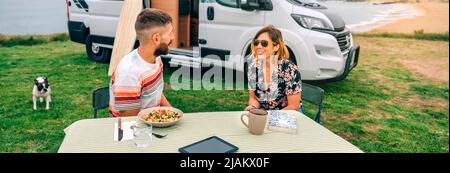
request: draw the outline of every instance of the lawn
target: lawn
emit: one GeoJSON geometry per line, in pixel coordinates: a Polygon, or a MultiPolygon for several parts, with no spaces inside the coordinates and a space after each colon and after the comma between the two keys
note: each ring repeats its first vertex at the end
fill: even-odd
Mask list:
{"type": "MultiPolygon", "coordinates": [[[[364,36],[355,36],[355,41],[361,45],[360,63],[345,81],[333,83],[312,83],[325,89],[325,100],[322,120],[324,126],[366,152],[449,152],[449,132],[448,81],[440,81],[429,76],[420,74],[404,65],[403,60],[410,58],[448,58],[448,41],[435,41],[400,38],[383,38],[382,37],[364,36]]],[[[56,152],[64,137],[63,129],[75,121],[92,117],[91,92],[96,88],[107,86],[109,79],[107,75],[108,65],[92,62],[86,56],[83,45],[60,39],[56,39],[31,45],[20,45],[16,46],[4,43],[0,48],[0,120],[0,152],[56,152]],[[39,103],[36,112],[32,108],[32,97],[31,92],[34,78],[41,75],[48,77],[53,92],[50,110],[45,110],[45,103],[39,103]]],[[[165,93],[172,105],[186,112],[235,111],[241,111],[246,105],[248,94],[246,90],[185,90],[179,91],[171,90],[169,81],[170,73],[166,68],[164,78],[166,82],[165,93]]],[[[306,111],[310,116],[313,111],[313,106],[305,104],[306,111]]],[[[98,113],[106,117],[107,111],[103,110],[98,113]]],[[[445,67],[448,73],[448,59],[445,67]]]]}

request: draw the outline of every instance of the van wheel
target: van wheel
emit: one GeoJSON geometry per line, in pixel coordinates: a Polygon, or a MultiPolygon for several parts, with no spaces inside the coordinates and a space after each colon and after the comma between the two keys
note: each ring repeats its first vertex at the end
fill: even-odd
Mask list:
{"type": "Polygon", "coordinates": [[[91,35],[88,35],[85,42],[86,50],[87,53],[89,58],[90,59],[97,62],[104,63],[109,63],[111,55],[112,50],[108,48],[104,48],[93,44],[91,35]]]}

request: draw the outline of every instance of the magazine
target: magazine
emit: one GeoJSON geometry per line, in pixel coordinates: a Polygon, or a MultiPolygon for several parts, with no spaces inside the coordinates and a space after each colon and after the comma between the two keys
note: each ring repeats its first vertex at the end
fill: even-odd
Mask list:
{"type": "Polygon", "coordinates": [[[293,134],[297,134],[297,118],[293,115],[279,111],[271,111],[269,112],[268,123],[268,129],[272,131],[275,131],[288,133],[293,134]]]}

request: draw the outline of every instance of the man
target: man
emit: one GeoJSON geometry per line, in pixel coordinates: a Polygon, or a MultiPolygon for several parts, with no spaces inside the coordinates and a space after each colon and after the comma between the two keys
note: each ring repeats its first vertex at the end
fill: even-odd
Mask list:
{"type": "Polygon", "coordinates": [[[124,57],[122,59],[117,66],[115,71],[112,75],[110,86],[110,114],[115,117],[120,116],[135,116],[142,109],[159,106],[171,106],[163,93],[164,84],[163,77],[163,64],[160,56],[168,53],[170,45],[174,39],[172,19],[168,14],[160,10],[154,9],[144,9],[138,16],[135,25],[135,29],[140,46],[124,57]]]}

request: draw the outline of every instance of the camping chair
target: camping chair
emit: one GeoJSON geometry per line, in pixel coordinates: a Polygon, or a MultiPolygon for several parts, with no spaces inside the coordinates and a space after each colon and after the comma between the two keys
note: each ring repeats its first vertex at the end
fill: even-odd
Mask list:
{"type": "Polygon", "coordinates": [[[104,88],[99,88],[94,91],[93,92],[93,100],[92,104],[93,108],[93,118],[97,118],[97,110],[105,108],[109,106],[109,87],[102,87],[104,88]]]}
{"type": "Polygon", "coordinates": [[[322,88],[312,85],[306,83],[302,83],[302,93],[301,95],[302,101],[306,101],[313,104],[318,106],[318,112],[317,112],[314,120],[318,123],[320,124],[321,120],[320,119],[321,112],[323,105],[324,90],[322,88]]]}

